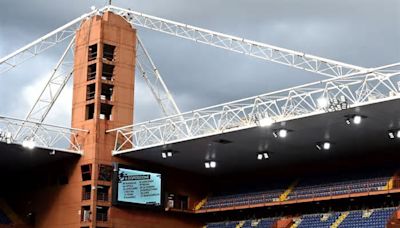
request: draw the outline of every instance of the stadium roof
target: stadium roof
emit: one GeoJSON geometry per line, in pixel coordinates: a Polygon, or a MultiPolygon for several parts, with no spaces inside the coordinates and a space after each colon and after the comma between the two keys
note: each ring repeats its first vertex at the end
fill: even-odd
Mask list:
{"type": "Polygon", "coordinates": [[[8,144],[4,142],[0,142],[0,169],[2,172],[14,172],[27,170],[41,166],[44,166],[57,161],[65,160],[80,156],[79,154],[67,152],[55,151],[49,149],[45,149],[38,147],[32,149],[24,148],[23,146],[15,144],[8,144]]]}
{"type": "Polygon", "coordinates": [[[390,156],[381,156],[385,153],[392,154],[400,148],[400,140],[388,138],[388,131],[400,129],[400,99],[396,99],[374,104],[302,118],[285,122],[277,123],[269,127],[256,127],[204,138],[181,142],[171,145],[167,148],[176,152],[172,158],[162,158],[161,153],[166,147],[156,147],[125,153],[118,156],[143,160],[197,173],[215,175],[266,169],[319,161],[330,161],[358,155],[361,161],[367,156],[379,156],[390,159],[390,156]],[[357,114],[365,117],[360,125],[346,124],[346,117],[357,114]],[[284,138],[274,138],[273,131],[282,128],[289,129],[288,137],[284,138]],[[330,150],[326,151],[316,149],[316,142],[330,141],[332,145],[330,150]],[[217,167],[213,169],[205,169],[204,162],[210,159],[217,161],[217,167]],[[266,160],[257,160],[257,153],[263,151],[268,151],[270,158],[266,160]]]}

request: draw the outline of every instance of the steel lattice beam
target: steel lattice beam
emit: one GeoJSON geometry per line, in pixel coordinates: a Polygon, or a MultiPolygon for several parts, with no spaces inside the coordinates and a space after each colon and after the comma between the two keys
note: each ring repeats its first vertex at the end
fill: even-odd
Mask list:
{"type": "Polygon", "coordinates": [[[4,73],[17,66],[21,64],[27,60],[37,55],[54,46],[75,35],[76,30],[80,27],[81,22],[86,19],[101,12],[96,10],[95,10],[91,12],[83,15],[51,32],[44,36],[36,40],[14,52],[0,59],[0,74],[4,73]]]}
{"type": "Polygon", "coordinates": [[[64,88],[70,79],[73,74],[73,50],[75,38],[74,36],[54,68],[49,80],[48,81],[31,109],[25,119],[28,121],[33,121],[42,123],[46,117],[64,88]]]}
{"type": "Polygon", "coordinates": [[[162,78],[156,66],[151,58],[142,41],[138,35],[137,38],[137,50],[136,57],[138,70],[145,81],[147,85],[150,89],[157,102],[162,110],[163,114],[167,116],[179,114],[181,113],[172,96],[162,78]]]}
{"type": "MultiPolygon", "coordinates": [[[[155,120],[107,131],[116,133],[116,141],[113,154],[117,154],[142,149],[219,134],[258,126],[260,119],[269,118],[274,122],[278,122],[354,107],[383,100],[400,98],[399,88],[400,78],[400,72],[385,74],[363,74],[342,76],[270,93],[210,107],[155,120]],[[320,99],[325,99],[325,105],[321,105],[320,99]],[[185,130],[189,127],[189,133],[185,130]]],[[[384,70],[387,68],[378,68],[374,70],[384,70]]]]}
{"type": "Polygon", "coordinates": [[[46,124],[14,118],[0,116],[0,134],[7,136],[8,137],[0,137],[4,141],[8,143],[22,144],[26,140],[32,140],[36,143],[36,147],[38,147],[74,153],[83,154],[80,142],[87,133],[88,131],[79,129],[69,128],[53,125],[46,124]],[[17,131],[20,131],[17,137],[17,131]]]}
{"type": "Polygon", "coordinates": [[[112,6],[107,6],[106,9],[118,14],[124,16],[126,20],[136,27],[141,27],[179,37],[197,42],[240,53],[261,59],[285,65],[330,77],[336,77],[350,74],[367,73],[371,71],[370,69],[320,57],[267,44],[246,39],[217,32],[189,25],[149,15],[134,11],[112,6]]]}

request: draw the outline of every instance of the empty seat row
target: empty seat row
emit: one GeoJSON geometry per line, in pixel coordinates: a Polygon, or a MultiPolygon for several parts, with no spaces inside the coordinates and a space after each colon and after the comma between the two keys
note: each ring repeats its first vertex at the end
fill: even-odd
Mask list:
{"type": "Polygon", "coordinates": [[[387,184],[391,176],[386,177],[374,178],[368,179],[348,181],[329,183],[325,183],[320,185],[306,186],[299,186],[295,188],[293,192],[288,196],[288,199],[300,199],[318,197],[322,197],[338,195],[357,193],[365,192],[382,190],[387,184]]]}
{"type": "Polygon", "coordinates": [[[384,228],[388,222],[390,218],[396,210],[395,206],[390,208],[385,208],[372,210],[374,211],[368,216],[367,217],[363,216],[363,211],[351,211],[349,214],[343,221],[339,226],[341,228],[362,227],[367,227],[384,228]]]}
{"type": "MultiPolygon", "coordinates": [[[[286,200],[293,200],[332,196],[366,192],[383,190],[387,184],[391,177],[390,175],[377,177],[375,176],[368,178],[363,177],[359,179],[338,181],[338,178],[332,177],[335,181],[330,182],[322,179],[318,181],[310,179],[306,179],[300,182],[299,185],[294,188],[287,197],[286,200]]],[[[285,192],[286,189],[278,189],[276,190],[260,191],[213,196],[209,197],[206,203],[202,207],[202,209],[208,209],[239,206],[271,202],[279,200],[280,195],[285,192]]]]}
{"type": "MultiPolygon", "coordinates": [[[[347,215],[343,221],[339,224],[338,228],[354,228],[363,227],[384,228],[387,224],[393,214],[398,208],[394,207],[390,207],[386,208],[380,208],[367,211],[361,210],[349,211],[347,215]]],[[[345,212],[330,212],[332,213],[316,214],[306,214],[298,218],[298,222],[296,223],[296,227],[301,228],[330,228],[339,218],[345,212]]],[[[279,218],[264,218],[262,219],[254,220],[236,221],[232,221],[212,223],[207,224],[206,228],[233,228],[237,227],[248,228],[269,228],[273,226],[279,218]]]]}

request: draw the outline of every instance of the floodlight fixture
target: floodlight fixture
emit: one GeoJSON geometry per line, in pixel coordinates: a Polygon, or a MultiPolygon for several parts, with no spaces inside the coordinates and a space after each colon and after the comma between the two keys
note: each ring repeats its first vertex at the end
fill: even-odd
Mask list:
{"type": "Polygon", "coordinates": [[[358,115],[355,115],[353,118],[353,123],[358,125],[359,124],[362,122],[362,116],[358,115]]]}
{"type": "Polygon", "coordinates": [[[26,148],[31,149],[31,150],[35,148],[36,144],[36,143],[33,138],[29,138],[31,139],[27,139],[23,141],[22,146],[26,148]]]}
{"type": "Polygon", "coordinates": [[[273,123],[273,122],[272,118],[268,117],[267,117],[260,119],[259,123],[261,127],[267,127],[272,125],[273,123]]]}
{"type": "Polygon", "coordinates": [[[257,159],[260,160],[264,160],[269,159],[269,153],[265,151],[263,152],[259,152],[257,155],[257,159]]]}
{"type": "Polygon", "coordinates": [[[331,149],[332,145],[332,143],[327,141],[323,141],[325,142],[320,142],[316,143],[316,148],[319,150],[324,150],[326,151],[331,149]]]}
{"type": "Polygon", "coordinates": [[[211,169],[209,168],[213,169],[216,168],[217,164],[217,162],[213,160],[209,161],[205,161],[205,168],[207,169],[211,169]]]}
{"type": "Polygon", "coordinates": [[[348,125],[354,124],[355,125],[360,125],[362,123],[363,119],[366,119],[367,117],[368,116],[358,115],[360,114],[356,114],[354,115],[348,115],[344,117],[346,118],[345,123],[348,125]]]}
{"type": "Polygon", "coordinates": [[[329,100],[327,98],[322,96],[323,97],[318,98],[317,101],[318,107],[323,108],[327,108],[329,105],[329,100]]]}
{"type": "Polygon", "coordinates": [[[400,130],[398,129],[394,129],[396,130],[389,130],[388,133],[388,137],[391,139],[400,138],[400,130]]]}

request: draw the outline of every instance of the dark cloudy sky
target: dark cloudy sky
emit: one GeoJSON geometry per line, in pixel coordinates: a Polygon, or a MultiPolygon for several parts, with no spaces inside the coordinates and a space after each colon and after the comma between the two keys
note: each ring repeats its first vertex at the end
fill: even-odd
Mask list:
{"type": "MultiPolygon", "coordinates": [[[[366,67],[375,67],[400,61],[400,0],[210,0],[114,0],[114,5],[130,8],[137,11],[217,31],[345,62],[366,67]]],[[[267,62],[250,57],[139,28],[140,35],[148,49],[182,111],[187,111],[234,100],[321,79],[318,75],[267,62]]],[[[106,1],[102,0],[36,0],[32,1],[20,0],[0,0],[0,58],[9,53],[90,10],[90,6],[103,7],[106,1]]],[[[50,71],[61,54],[63,48],[54,48],[13,70],[0,76],[0,115],[24,117],[46,81],[50,71]]],[[[161,115],[159,109],[142,80],[137,77],[136,100],[136,122],[153,119],[161,115]]],[[[48,122],[69,125],[71,98],[71,86],[67,86],[49,117],[48,122]]]]}

